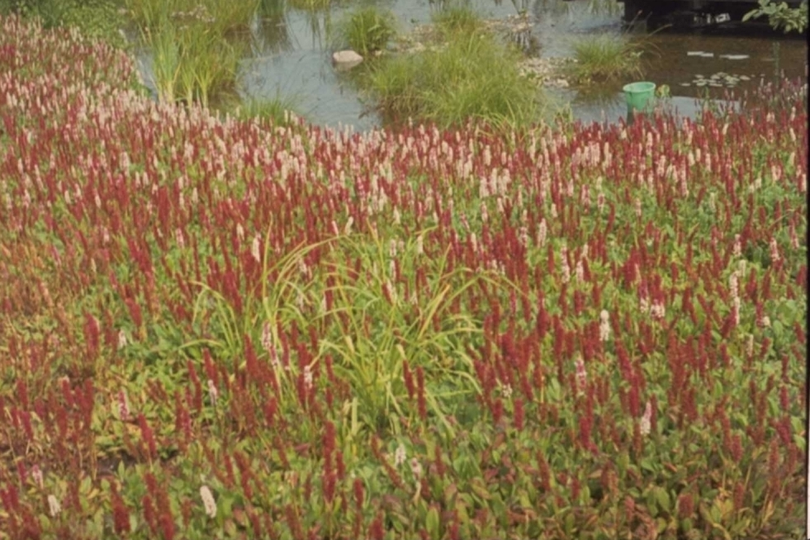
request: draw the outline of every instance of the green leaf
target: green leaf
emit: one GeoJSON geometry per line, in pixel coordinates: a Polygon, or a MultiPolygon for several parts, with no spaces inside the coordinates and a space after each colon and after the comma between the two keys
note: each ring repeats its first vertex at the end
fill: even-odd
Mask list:
{"type": "Polygon", "coordinates": [[[653,494],[656,502],[660,509],[664,510],[668,513],[672,513],[672,506],[671,499],[667,491],[663,488],[659,486],[653,487],[653,494]]]}
{"type": "Polygon", "coordinates": [[[427,512],[426,521],[426,528],[432,540],[440,540],[440,530],[439,515],[437,510],[435,507],[431,507],[427,512]]]}

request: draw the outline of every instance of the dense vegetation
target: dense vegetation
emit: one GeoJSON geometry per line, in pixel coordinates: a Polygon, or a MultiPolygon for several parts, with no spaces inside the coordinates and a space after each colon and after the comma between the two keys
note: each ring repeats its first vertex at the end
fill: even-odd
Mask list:
{"type": "Polygon", "coordinates": [[[775,538],[802,533],[805,442],[807,85],[764,86],[743,99],[742,112],[706,111],[699,123],[660,114],[630,125],[533,127],[499,136],[473,125],[455,131],[420,125],[353,136],[305,125],[218,118],[202,108],[154,102],[137,93],[132,60],[107,44],[9,17],[0,19],[0,478],[0,538],[279,538],[283,539],[636,538],[775,538]]]}

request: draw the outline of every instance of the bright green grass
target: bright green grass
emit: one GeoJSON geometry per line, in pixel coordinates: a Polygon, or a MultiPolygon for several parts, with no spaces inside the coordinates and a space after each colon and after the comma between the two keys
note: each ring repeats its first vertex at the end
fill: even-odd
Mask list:
{"type": "Polygon", "coordinates": [[[395,20],[393,15],[390,11],[382,10],[373,6],[367,6],[353,12],[341,23],[339,31],[341,46],[350,48],[365,57],[377,51],[383,50],[391,39],[396,35],[395,20]]]}
{"type": "Polygon", "coordinates": [[[600,82],[611,81],[640,76],[642,72],[642,64],[641,57],[644,51],[643,45],[629,40],[626,36],[610,34],[600,34],[579,38],[573,44],[573,56],[576,62],[571,64],[570,71],[571,78],[581,83],[600,82]]]}
{"type": "Polygon", "coordinates": [[[495,126],[523,126],[538,120],[541,110],[539,92],[532,82],[520,76],[517,65],[519,53],[497,41],[494,37],[483,33],[460,31],[448,35],[448,41],[443,47],[418,53],[402,55],[391,59],[372,71],[365,82],[384,116],[396,123],[412,118],[434,122],[441,126],[461,125],[469,120],[485,122],[495,126]]]}
{"type": "Polygon", "coordinates": [[[465,4],[451,4],[434,12],[431,19],[442,36],[450,36],[457,33],[474,33],[483,30],[483,22],[480,16],[469,6],[465,4]]]}
{"type": "Polygon", "coordinates": [[[164,18],[162,22],[144,30],[143,35],[144,44],[152,51],[154,83],[160,99],[169,102],[180,100],[186,103],[196,102],[207,107],[210,103],[212,97],[235,91],[239,62],[243,52],[242,42],[235,40],[226,40],[212,28],[204,23],[189,24],[179,27],[168,20],[164,18]]]}

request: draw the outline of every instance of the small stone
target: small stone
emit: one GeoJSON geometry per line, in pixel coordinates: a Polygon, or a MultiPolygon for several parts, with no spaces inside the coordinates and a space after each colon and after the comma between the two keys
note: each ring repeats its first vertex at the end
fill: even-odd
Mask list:
{"type": "Polygon", "coordinates": [[[359,64],[363,61],[363,57],[354,51],[352,50],[344,50],[333,53],[332,58],[333,62],[338,69],[349,69],[359,64]]]}
{"type": "Polygon", "coordinates": [[[749,81],[750,79],[751,78],[745,75],[742,75],[738,78],[743,81],[749,81]]]}

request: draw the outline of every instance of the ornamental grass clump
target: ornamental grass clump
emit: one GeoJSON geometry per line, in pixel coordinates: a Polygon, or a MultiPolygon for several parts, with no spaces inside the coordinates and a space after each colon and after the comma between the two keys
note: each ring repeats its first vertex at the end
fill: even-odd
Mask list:
{"type": "Polygon", "coordinates": [[[572,45],[574,62],[568,67],[572,79],[584,84],[617,81],[633,77],[637,78],[642,75],[642,56],[645,51],[644,46],[630,39],[625,35],[615,35],[606,33],[578,38],[572,45]]]}
{"type": "Polygon", "coordinates": [[[472,34],[482,32],[484,28],[483,19],[468,5],[455,3],[451,3],[442,7],[434,12],[431,17],[433,23],[438,30],[441,36],[450,37],[456,34],[472,34]]]}
{"type": "Polygon", "coordinates": [[[258,9],[258,0],[240,0],[234,3],[227,3],[227,9],[222,2],[207,2],[190,4],[184,0],[173,0],[169,2],[155,2],[151,0],[128,0],[128,11],[140,30],[142,45],[150,52],[152,81],[159,99],[171,102],[182,101],[187,104],[197,103],[207,108],[213,100],[221,102],[235,95],[240,61],[247,46],[244,36],[249,24],[258,9]]]}
{"type": "Polygon", "coordinates": [[[128,56],[78,33],[0,17],[0,278],[0,480],[0,532],[10,538],[546,538],[694,537],[771,538],[800,535],[804,525],[806,294],[807,87],[803,81],[763,86],[740,98],[741,111],[705,112],[698,121],[658,113],[625,125],[580,125],[500,133],[468,127],[446,130],[422,124],[356,134],[304,125],[273,125],[147,99],[132,89],[136,71],[128,56]]]}
{"type": "Polygon", "coordinates": [[[383,115],[395,124],[400,124],[411,118],[435,123],[441,127],[460,126],[471,120],[505,128],[525,126],[540,120],[541,98],[535,85],[520,75],[517,65],[520,53],[498,42],[494,36],[480,32],[458,31],[448,36],[447,43],[441,47],[416,53],[404,54],[391,58],[372,70],[364,82],[383,115]]]}
{"type": "Polygon", "coordinates": [[[389,42],[396,36],[395,18],[392,13],[370,6],[358,9],[348,15],[346,19],[340,24],[340,46],[350,48],[365,58],[384,50],[389,42]]]}

